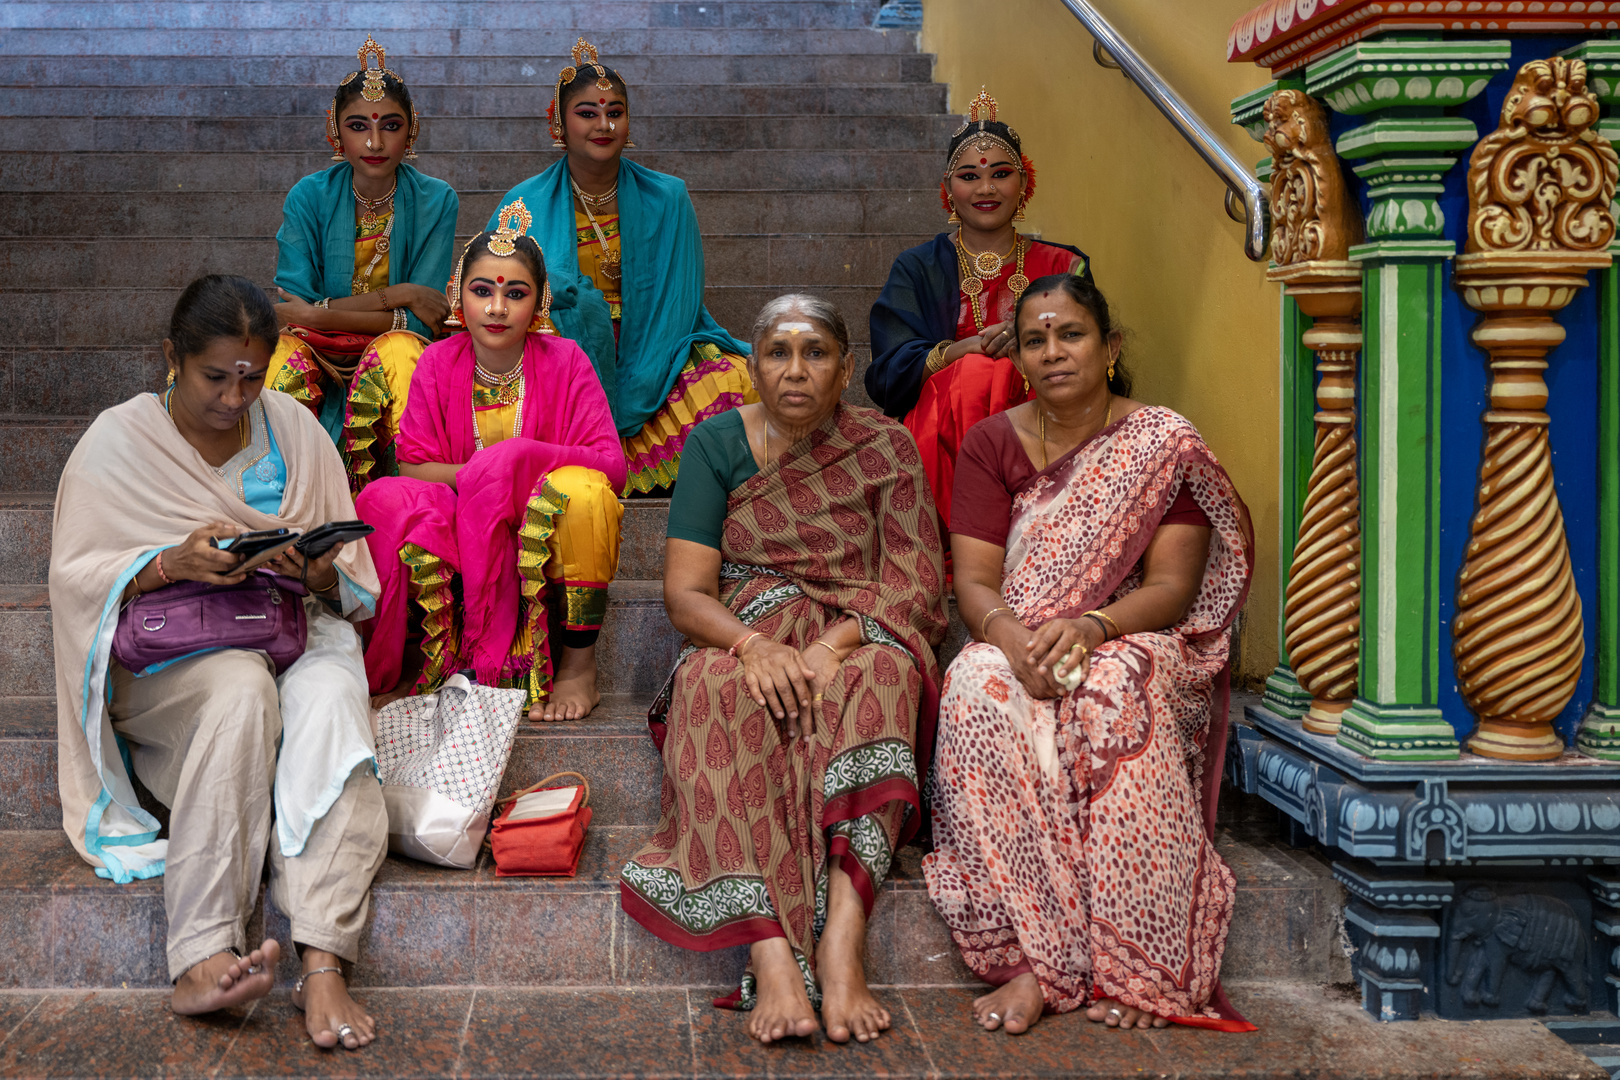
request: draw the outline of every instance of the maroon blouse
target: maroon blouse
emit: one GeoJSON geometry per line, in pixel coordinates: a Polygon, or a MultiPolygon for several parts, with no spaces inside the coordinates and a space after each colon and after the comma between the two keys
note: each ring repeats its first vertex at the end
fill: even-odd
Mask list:
{"type": "MultiPolygon", "coordinates": [[[[967,434],[958,453],[953,487],[951,531],[1004,547],[1010,529],[1013,498],[1041,473],[1030,459],[1006,411],[979,422],[967,434]]],[[[1184,485],[1180,488],[1160,524],[1190,524],[1211,528],[1211,522],[1184,485]]]]}

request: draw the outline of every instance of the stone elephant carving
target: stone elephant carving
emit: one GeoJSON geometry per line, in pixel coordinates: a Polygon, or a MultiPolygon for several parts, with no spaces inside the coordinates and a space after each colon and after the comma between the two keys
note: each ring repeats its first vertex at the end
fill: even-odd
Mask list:
{"type": "Polygon", "coordinates": [[[1449,940],[1452,954],[1447,977],[1452,986],[1461,984],[1463,1001],[1469,1005],[1498,1006],[1502,977],[1508,964],[1520,969],[1531,979],[1532,988],[1524,1007],[1531,1013],[1547,1013],[1550,994],[1560,977],[1564,985],[1564,1005],[1572,1011],[1586,1011],[1589,985],[1587,929],[1569,905],[1553,897],[1525,894],[1498,898],[1490,887],[1476,885],[1468,889],[1452,910],[1449,940]]]}

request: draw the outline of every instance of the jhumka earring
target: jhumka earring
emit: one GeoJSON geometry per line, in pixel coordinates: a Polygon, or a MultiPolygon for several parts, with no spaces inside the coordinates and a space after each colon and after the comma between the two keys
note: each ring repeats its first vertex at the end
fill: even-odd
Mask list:
{"type": "Polygon", "coordinates": [[[1026,199],[1021,195],[1016,212],[1013,219],[1015,221],[1022,221],[1026,220],[1025,207],[1026,199]]]}
{"type": "Polygon", "coordinates": [[[408,134],[407,149],[403,159],[407,161],[417,160],[418,155],[414,147],[420,132],[420,125],[419,116],[413,104],[411,114],[411,121],[408,134]]]}
{"type": "Polygon", "coordinates": [[[961,225],[961,220],[953,204],[947,219],[947,223],[950,225],[961,225]]]}
{"type": "Polygon", "coordinates": [[[169,368],[166,373],[166,386],[174,386],[176,379],[174,368],[169,368]]]}
{"type": "Polygon", "coordinates": [[[548,280],[543,286],[541,301],[528,329],[529,333],[555,333],[546,324],[549,318],[552,301],[552,295],[548,280]]]}
{"type": "Polygon", "coordinates": [[[336,102],[334,98],[333,106],[327,110],[327,124],[326,137],[333,151],[331,160],[339,162],[346,160],[345,156],[342,151],[341,142],[335,118],[336,102]]]}

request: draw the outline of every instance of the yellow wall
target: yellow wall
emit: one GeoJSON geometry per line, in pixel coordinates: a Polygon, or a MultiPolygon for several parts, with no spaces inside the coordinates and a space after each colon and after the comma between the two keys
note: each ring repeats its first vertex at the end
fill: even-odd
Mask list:
{"type": "MultiPolygon", "coordinates": [[[[1240,672],[1248,682],[1265,676],[1276,662],[1278,466],[1278,290],[1242,252],[1243,229],[1222,211],[1224,185],[1134,84],[1092,62],[1092,38],[1058,0],[924,0],[923,48],[937,55],[935,80],[950,85],[950,109],[961,112],[983,83],[1001,105],[1000,117],[1018,132],[1039,176],[1028,224],[1047,238],[1081,247],[1093,258],[1097,282],[1130,335],[1126,347],[1138,399],[1175,408],[1195,424],[1230,474],[1253,514],[1258,543],[1257,569],[1244,623],[1240,672]]],[[[1230,100],[1267,82],[1264,68],[1225,62],[1226,31],[1256,0],[1093,0],[1093,4],[1248,165],[1266,156],[1264,147],[1228,121],[1230,100]]]]}

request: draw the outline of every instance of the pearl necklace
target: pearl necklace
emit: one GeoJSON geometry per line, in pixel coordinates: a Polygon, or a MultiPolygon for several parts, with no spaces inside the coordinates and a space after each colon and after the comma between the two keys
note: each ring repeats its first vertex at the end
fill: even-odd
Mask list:
{"type": "MultiPolygon", "coordinates": [[[[521,361],[510,371],[501,376],[491,373],[475,360],[475,376],[488,387],[496,391],[496,400],[500,405],[516,404],[512,436],[516,437],[522,430],[523,407],[525,392],[525,381],[523,377],[523,366],[521,361]]],[[[473,424],[476,450],[481,450],[485,448],[477,422],[477,410],[474,404],[473,413],[473,424]]]]}
{"type": "Polygon", "coordinates": [[[370,199],[360,194],[351,180],[351,191],[356,201],[365,211],[359,222],[363,235],[373,235],[380,224],[381,219],[376,213],[377,208],[391,201],[397,190],[397,174],[394,183],[386,194],[375,199],[370,199]]]}

